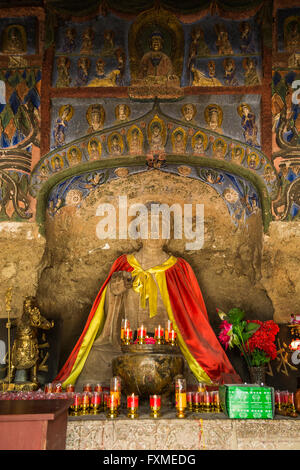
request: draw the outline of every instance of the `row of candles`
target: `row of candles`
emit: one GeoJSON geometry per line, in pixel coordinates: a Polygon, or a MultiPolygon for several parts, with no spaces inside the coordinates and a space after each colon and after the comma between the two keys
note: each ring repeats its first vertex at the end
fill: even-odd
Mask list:
{"type": "MultiPolygon", "coordinates": [[[[177,335],[176,331],[174,330],[172,322],[168,320],[164,328],[159,324],[155,329],[154,339],[156,344],[168,344],[175,345],[176,341],[177,335]]],[[[128,345],[132,344],[133,340],[133,332],[130,326],[129,320],[125,318],[126,319],[122,319],[121,330],[121,340],[124,344],[128,345]]],[[[141,325],[137,330],[137,344],[145,344],[148,337],[147,334],[147,326],[141,325]]]]}
{"type": "MultiPolygon", "coordinates": [[[[97,383],[94,387],[90,384],[85,384],[81,393],[75,393],[75,389],[73,385],[66,386],[66,393],[74,398],[69,410],[69,414],[74,416],[92,414],[97,414],[101,412],[106,412],[109,418],[115,418],[119,416],[121,405],[121,381],[120,377],[112,377],[109,390],[103,390],[102,385],[97,383]]],[[[204,384],[198,383],[198,391],[187,391],[185,379],[178,378],[175,383],[175,404],[178,418],[185,418],[186,411],[195,412],[221,412],[220,406],[219,395],[218,390],[208,391],[204,384]]],[[[139,396],[133,393],[127,396],[127,416],[131,418],[138,418],[139,396]]],[[[154,394],[149,397],[150,413],[150,417],[157,418],[161,416],[161,396],[154,394]]],[[[61,384],[47,384],[44,389],[45,393],[62,393],[61,384]]]]}
{"type": "Polygon", "coordinates": [[[298,417],[298,416],[295,405],[295,400],[294,393],[287,390],[283,391],[275,390],[275,413],[280,414],[285,416],[298,417]]]}

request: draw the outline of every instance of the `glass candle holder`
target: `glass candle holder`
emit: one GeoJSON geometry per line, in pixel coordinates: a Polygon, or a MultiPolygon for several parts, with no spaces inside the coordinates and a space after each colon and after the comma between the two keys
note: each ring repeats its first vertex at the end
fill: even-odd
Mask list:
{"type": "Polygon", "coordinates": [[[175,382],[175,404],[177,411],[177,417],[180,418],[184,418],[185,416],[185,410],[187,405],[186,396],[186,380],[183,378],[177,378],[175,382]]]}
{"type": "Polygon", "coordinates": [[[122,319],[121,324],[121,341],[124,341],[125,339],[125,331],[129,328],[130,330],[130,323],[128,319],[127,318],[123,318],[125,319],[122,319]]]}
{"type": "Polygon", "coordinates": [[[201,411],[201,393],[196,391],[196,392],[193,393],[193,411],[197,413],[201,411]]]}
{"type": "Polygon", "coordinates": [[[296,411],[294,398],[294,394],[293,392],[289,392],[288,395],[288,403],[287,410],[290,415],[296,415],[297,417],[296,411]]]}
{"type": "Polygon", "coordinates": [[[111,378],[110,383],[110,396],[114,395],[116,400],[117,400],[118,406],[118,408],[121,404],[121,379],[119,376],[115,376],[111,378]]]}
{"type": "Polygon", "coordinates": [[[102,408],[101,406],[102,404],[102,392],[95,391],[97,392],[93,392],[90,402],[90,409],[93,414],[99,414],[102,408]]]}
{"type": "Polygon", "coordinates": [[[90,410],[90,394],[86,391],[82,393],[82,399],[81,414],[84,415],[88,414],[90,410]]]}
{"type": "Polygon", "coordinates": [[[109,397],[110,395],[108,391],[103,391],[103,397],[102,395],[103,401],[103,410],[106,411],[107,411],[108,407],[108,403],[109,397]]]}
{"type": "Polygon", "coordinates": [[[133,337],[133,333],[131,329],[130,328],[126,328],[125,332],[124,333],[124,339],[123,341],[125,345],[130,345],[132,343],[133,337]]]}
{"type": "Polygon", "coordinates": [[[211,392],[206,390],[204,393],[204,402],[203,411],[206,412],[211,412],[212,410],[212,397],[211,392]]]}
{"type": "Polygon", "coordinates": [[[150,395],[150,406],[151,412],[150,416],[154,418],[157,418],[161,416],[160,409],[161,411],[161,396],[159,395],[150,395]]]}
{"type": "Polygon", "coordinates": [[[198,392],[204,392],[206,391],[206,387],[205,384],[200,382],[199,384],[198,382],[198,392]]]}
{"type": "Polygon", "coordinates": [[[68,384],[66,387],[66,392],[69,393],[73,393],[75,392],[75,388],[74,384],[68,384]]]}
{"type": "Polygon", "coordinates": [[[138,417],[138,413],[139,397],[133,393],[131,395],[127,396],[127,401],[128,417],[133,419],[138,417]]]}
{"type": "Polygon", "coordinates": [[[102,392],[103,390],[102,384],[100,383],[96,383],[98,384],[95,384],[94,388],[94,392],[102,392]]]}
{"type": "Polygon", "coordinates": [[[158,325],[157,329],[156,327],[155,330],[155,335],[156,343],[159,344],[163,344],[164,342],[164,330],[161,325],[158,325]]]}
{"type": "Polygon", "coordinates": [[[118,407],[119,409],[118,401],[115,394],[110,394],[107,399],[107,417],[113,419],[117,417],[118,415],[118,407]]]}
{"type": "Polygon", "coordinates": [[[56,383],[52,385],[54,386],[53,387],[52,392],[55,393],[61,393],[62,391],[62,384],[60,383],[56,383]]]}
{"type": "Polygon", "coordinates": [[[286,390],[281,392],[281,397],[282,411],[287,411],[288,407],[288,400],[289,392],[286,390]]]}
{"type": "Polygon", "coordinates": [[[189,411],[193,411],[193,392],[191,391],[187,391],[186,395],[187,399],[187,407],[189,411]]]}
{"type": "Polygon", "coordinates": [[[172,329],[169,333],[169,342],[173,347],[176,343],[177,334],[174,329],[172,329]]]}
{"type": "Polygon", "coordinates": [[[82,401],[81,394],[77,393],[75,393],[73,397],[73,402],[70,407],[70,414],[75,416],[80,414],[82,406],[82,401]]]}
{"type": "Polygon", "coordinates": [[[83,392],[92,392],[92,385],[89,383],[87,383],[83,385],[83,392]]]}
{"type": "Polygon", "coordinates": [[[280,391],[276,390],[275,393],[275,410],[278,412],[282,411],[281,400],[281,395],[280,391]]]}
{"type": "Polygon", "coordinates": [[[220,399],[219,395],[219,391],[217,390],[212,392],[213,400],[213,411],[217,413],[221,412],[220,399]]]}
{"type": "Polygon", "coordinates": [[[147,328],[143,325],[141,325],[138,329],[137,334],[138,344],[144,344],[147,334],[147,328]]]}
{"type": "Polygon", "coordinates": [[[166,323],[165,328],[165,342],[168,343],[169,341],[169,335],[170,333],[173,329],[173,325],[171,321],[169,319],[166,323]]]}
{"type": "Polygon", "coordinates": [[[46,394],[53,393],[53,384],[51,383],[47,383],[46,385],[45,383],[44,390],[44,391],[46,394]]]}

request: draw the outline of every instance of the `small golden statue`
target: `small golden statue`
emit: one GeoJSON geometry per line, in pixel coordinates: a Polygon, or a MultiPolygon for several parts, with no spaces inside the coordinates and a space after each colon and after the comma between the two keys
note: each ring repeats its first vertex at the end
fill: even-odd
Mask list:
{"type": "Polygon", "coordinates": [[[54,327],[54,321],[51,322],[41,315],[39,308],[37,307],[35,297],[29,296],[25,297],[23,307],[23,313],[21,317],[10,321],[10,315],[11,289],[9,289],[6,296],[6,308],[8,315],[8,320],[6,326],[9,330],[8,335],[8,373],[5,379],[1,382],[2,386],[2,390],[36,390],[39,386],[37,375],[38,370],[48,371],[48,369],[45,363],[48,357],[48,353],[40,363],[40,349],[49,347],[49,343],[38,344],[38,329],[48,330],[54,327]],[[30,381],[18,383],[14,383],[16,370],[27,370],[30,369],[30,381]],[[13,344],[12,350],[10,352],[10,328],[16,325],[16,337],[13,344]]]}

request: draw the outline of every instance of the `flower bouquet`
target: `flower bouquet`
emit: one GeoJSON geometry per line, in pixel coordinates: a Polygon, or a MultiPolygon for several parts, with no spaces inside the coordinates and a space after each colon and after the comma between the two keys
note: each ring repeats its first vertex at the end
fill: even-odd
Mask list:
{"type": "Polygon", "coordinates": [[[271,360],[276,359],[277,353],[275,342],[275,338],[279,330],[278,325],[272,320],[262,322],[258,320],[244,320],[245,312],[237,308],[233,308],[226,314],[218,309],[217,310],[219,316],[222,321],[220,325],[221,332],[218,337],[220,342],[226,349],[237,347],[245,361],[250,372],[253,367],[263,367],[271,360]]]}

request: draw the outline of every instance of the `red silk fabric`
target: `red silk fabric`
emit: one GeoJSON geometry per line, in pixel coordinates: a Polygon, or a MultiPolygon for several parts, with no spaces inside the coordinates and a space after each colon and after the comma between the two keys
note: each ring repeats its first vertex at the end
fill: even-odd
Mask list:
{"type": "MultiPolygon", "coordinates": [[[[172,309],[176,324],[189,350],[192,355],[214,383],[228,383],[241,382],[241,380],[233,368],[213,331],[209,321],[205,305],[199,285],[191,266],[185,260],[178,258],[176,263],[172,267],[165,271],[167,287],[172,309]]],[[[116,260],[112,266],[108,276],[101,288],[94,302],[82,333],[70,355],[66,362],[54,380],[61,382],[65,381],[71,372],[82,344],[82,342],[99,304],[101,296],[113,273],[119,271],[126,271],[131,272],[133,269],[127,260],[126,255],[122,255],[116,260]]]]}
{"type": "Polygon", "coordinates": [[[198,282],[194,273],[191,267],[185,260],[178,258],[177,263],[170,268],[165,272],[168,292],[173,313],[177,326],[191,354],[211,379],[214,383],[240,383],[241,379],[236,373],[218,340],[209,322],[206,308],[198,282]]]}
{"type": "Polygon", "coordinates": [[[119,271],[132,271],[133,269],[127,261],[126,255],[123,255],[116,259],[116,260],[113,264],[107,278],[106,279],[97,295],[90,312],[86,323],[81,335],[78,340],[69,357],[64,365],[54,380],[55,381],[64,382],[68,377],[70,375],[80,349],[82,342],[87,331],[91,321],[96,311],[100,301],[101,296],[113,273],[119,271]]]}

